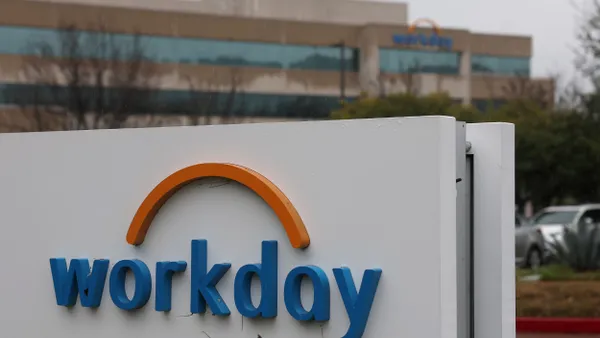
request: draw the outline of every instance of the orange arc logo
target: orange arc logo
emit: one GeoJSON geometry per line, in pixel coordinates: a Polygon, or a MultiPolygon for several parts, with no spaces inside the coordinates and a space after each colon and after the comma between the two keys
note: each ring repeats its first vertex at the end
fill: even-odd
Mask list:
{"type": "Polygon", "coordinates": [[[128,243],[132,245],[141,245],[144,240],[154,218],[160,209],[167,201],[172,196],[180,189],[191,182],[208,177],[218,177],[233,180],[249,188],[262,198],[273,210],[278,217],[286,232],[292,247],[297,248],[307,248],[310,243],[309,235],[301,218],[294,206],[279,188],[265,177],[249,168],[233,164],[223,163],[204,163],[187,167],[172,174],[157,185],[147,196],[138,209],[130,225],[126,238],[128,243]]]}
{"type": "Polygon", "coordinates": [[[441,31],[441,30],[438,24],[434,21],[430,19],[426,18],[422,18],[415,20],[408,28],[408,32],[412,34],[415,30],[417,26],[418,25],[424,23],[428,24],[431,26],[434,31],[436,35],[440,35],[441,31]]]}

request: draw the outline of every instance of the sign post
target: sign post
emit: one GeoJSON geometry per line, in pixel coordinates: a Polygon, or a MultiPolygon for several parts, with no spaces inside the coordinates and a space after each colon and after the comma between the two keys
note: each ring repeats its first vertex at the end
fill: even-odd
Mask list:
{"type": "Polygon", "coordinates": [[[0,286],[0,325],[7,336],[116,337],[143,336],[149,338],[170,336],[249,337],[400,337],[467,338],[472,326],[476,337],[512,338],[508,306],[511,274],[506,265],[514,251],[504,228],[515,208],[505,208],[510,201],[511,187],[503,188],[501,197],[492,191],[500,184],[511,184],[512,125],[467,125],[450,117],[425,117],[116,130],[0,135],[0,225],[0,252],[5,258],[0,286]],[[475,185],[470,188],[466,143],[473,143],[475,185]],[[486,295],[481,283],[489,284],[496,294],[486,295]],[[484,269],[498,279],[492,280],[483,274],[484,269]],[[484,324],[499,330],[487,333],[484,324]],[[475,195],[475,205],[468,199],[471,192],[475,195]],[[463,248],[473,244],[474,253],[463,248]]]}

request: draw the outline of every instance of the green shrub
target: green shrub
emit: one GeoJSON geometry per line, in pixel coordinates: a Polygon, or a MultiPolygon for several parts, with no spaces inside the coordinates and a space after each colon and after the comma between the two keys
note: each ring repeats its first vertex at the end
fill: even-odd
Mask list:
{"type": "Polygon", "coordinates": [[[516,272],[517,281],[521,281],[531,276],[539,276],[539,281],[550,281],[554,282],[573,281],[600,281],[600,271],[576,272],[568,266],[555,264],[556,265],[549,265],[543,266],[536,270],[535,271],[527,269],[517,269],[516,272]]]}
{"type": "Polygon", "coordinates": [[[578,273],[571,269],[570,267],[562,265],[549,265],[551,266],[542,267],[539,272],[540,276],[540,280],[545,281],[600,281],[600,271],[594,271],[578,273]]]}
{"type": "Polygon", "coordinates": [[[588,224],[580,221],[575,230],[565,225],[562,234],[562,239],[548,243],[555,259],[560,263],[567,266],[575,272],[583,272],[600,270],[600,242],[598,238],[598,234],[599,228],[597,224],[588,224]]]}

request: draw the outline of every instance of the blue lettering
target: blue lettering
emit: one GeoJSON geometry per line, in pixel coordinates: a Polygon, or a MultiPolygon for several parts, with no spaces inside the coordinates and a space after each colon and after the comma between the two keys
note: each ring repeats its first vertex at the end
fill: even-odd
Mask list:
{"type": "Polygon", "coordinates": [[[241,315],[250,318],[260,317],[267,318],[277,317],[277,273],[278,269],[277,248],[277,241],[262,241],[262,264],[249,264],[240,268],[236,275],[234,283],[234,298],[236,306],[241,315]],[[261,284],[261,299],[258,307],[253,306],[251,296],[251,282],[254,275],[258,276],[261,284]]]}
{"type": "Polygon", "coordinates": [[[443,48],[450,49],[454,48],[453,47],[453,41],[451,38],[447,38],[443,37],[444,38],[440,38],[439,46],[443,48]]]}
{"type": "Polygon", "coordinates": [[[172,277],[175,272],[184,272],[188,264],[184,261],[172,262],[169,261],[165,262],[156,262],[156,291],[155,310],[167,312],[171,310],[172,296],[172,277]]]}
{"type": "Polygon", "coordinates": [[[192,240],[192,247],[191,270],[191,298],[190,313],[205,313],[207,303],[214,315],[225,316],[230,315],[230,310],[215,287],[218,283],[231,267],[230,263],[215,264],[207,274],[207,240],[192,240]]]}
{"type": "Polygon", "coordinates": [[[109,260],[102,259],[94,261],[92,270],[90,271],[89,261],[86,259],[75,259],[71,260],[68,270],[65,258],[51,258],[50,263],[57,303],[60,306],[70,307],[76,305],[77,295],[79,294],[81,306],[86,307],[95,308],[100,306],[109,264],[109,260]]]}
{"type": "MultiPolygon", "coordinates": [[[[252,318],[272,318],[277,316],[278,306],[278,241],[263,241],[261,248],[261,259],[259,263],[243,265],[236,273],[233,284],[235,306],[242,316],[252,318]],[[257,307],[253,304],[251,294],[252,280],[257,276],[261,285],[261,297],[257,307]]],[[[72,259],[68,267],[65,258],[50,258],[50,264],[57,304],[61,306],[74,306],[79,296],[82,307],[100,307],[109,267],[109,260],[105,259],[95,260],[91,269],[88,259],[72,259]]],[[[290,316],[299,321],[329,321],[331,313],[331,292],[329,277],[320,267],[312,265],[294,267],[285,278],[283,294],[285,307],[290,316]],[[308,310],[302,305],[302,284],[304,279],[308,279],[313,287],[313,306],[308,310]]],[[[206,240],[191,240],[191,288],[190,309],[191,313],[206,313],[208,306],[213,314],[219,316],[229,316],[231,311],[217,289],[218,284],[231,267],[230,263],[214,264],[209,271],[208,260],[208,245],[206,240]]],[[[333,274],[349,319],[349,326],[343,338],[360,338],[364,334],[382,273],[382,269],[368,269],[364,271],[360,287],[358,292],[349,267],[333,268],[333,274]]],[[[150,299],[152,291],[152,275],[147,265],[142,260],[120,260],[113,266],[109,279],[110,296],[116,307],[129,311],[143,308],[150,299]],[[133,294],[130,298],[126,291],[127,275],[131,271],[135,282],[133,294]]],[[[187,261],[162,261],[156,263],[156,280],[155,311],[170,312],[172,305],[173,275],[187,271],[187,261]]],[[[441,38],[437,41],[431,37],[429,43],[452,43],[441,38]]]]}
{"type": "Polygon", "coordinates": [[[146,264],[139,260],[123,260],[116,263],[111,272],[110,279],[110,293],[112,301],[118,308],[129,311],[139,309],[146,305],[150,298],[152,286],[152,280],[150,271],[146,264]],[[129,300],[125,287],[127,271],[131,271],[135,279],[135,289],[133,297],[129,300]]]}
{"type": "Polygon", "coordinates": [[[393,35],[393,42],[397,44],[405,44],[407,43],[407,39],[405,35],[401,35],[397,34],[395,35],[393,35]]]}
{"type": "Polygon", "coordinates": [[[427,44],[433,46],[439,46],[440,40],[440,39],[437,34],[432,34],[429,38],[427,44]]]}
{"type": "Polygon", "coordinates": [[[418,44],[419,41],[417,36],[415,35],[408,35],[407,38],[407,44],[411,45],[415,45],[418,44]]]}
{"type": "Polygon", "coordinates": [[[357,294],[357,292],[350,269],[346,267],[332,269],[348,315],[350,323],[348,331],[342,338],[358,338],[362,336],[364,332],[381,275],[382,269],[369,269],[365,270],[361,284],[360,290],[357,294]]]}
{"type": "Polygon", "coordinates": [[[328,321],[330,318],[330,288],[327,276],[323,270],[316,266],[301,266],[293,269],[287,276],[284,287],[284,298],[286,307],[291,316],[297,320],[302,321],[308,321],[312,320],[323,321],[328,321]],[[301,302],[301,282],[304,277],[309,278],[313,284],[314,296],[313,305],[310,311],[306,311],[301,302]]]}
{"type": "Polygon", "coordinates": [[[422,34],[409,34],[405,35],[401,34],[396,34],[392,36],[393,43],[403,45],[409,45],[407,46],[415,45],[430,46],[437,47],[445,49],[452,49],[453,45],[453,39],[446,37],[441,37],[435,33],[429,36],[422,34]]]}

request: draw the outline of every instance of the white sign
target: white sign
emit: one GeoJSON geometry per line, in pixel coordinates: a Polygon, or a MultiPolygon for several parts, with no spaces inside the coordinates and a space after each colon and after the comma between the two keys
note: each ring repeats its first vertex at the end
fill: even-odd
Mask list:
{"type": "Polygon", "coordinates": [[[0,253],[5,258],[0,286],[0,325],[6,337],[209,337],[213,338],[400,337],[456,338],[457,317],[456,178],[455,119],[445,117],[387,119],[43,133],[0,135],[0,253]]]}

